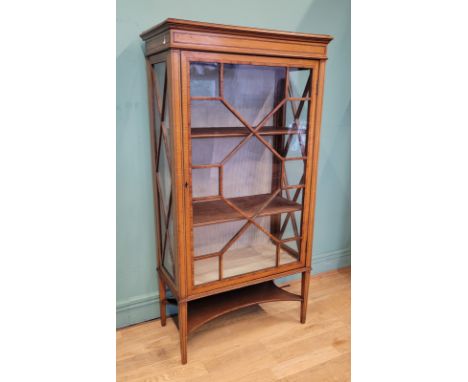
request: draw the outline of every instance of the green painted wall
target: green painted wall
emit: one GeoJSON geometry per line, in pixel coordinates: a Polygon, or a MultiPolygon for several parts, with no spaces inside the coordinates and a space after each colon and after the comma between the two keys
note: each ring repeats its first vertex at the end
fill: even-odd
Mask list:
{"type": "Polygon", "coordinates": [[[176,0],[172,1],[152,0],[117,0],[117,225],[117,323],[119,327],[158,317],[157,290],[151,172],[146,85],[146,77],[142,44],[139,38],[139,33],[169,17],[211,22],[305,32],[332,34],[335,38],[330,45],[327,69],[318,180],[315,237],[313,252],[313,272],[317,273],[349,265],[350,261],[350,0],[255,0],[219,1],[213,0],[176,0]]]}

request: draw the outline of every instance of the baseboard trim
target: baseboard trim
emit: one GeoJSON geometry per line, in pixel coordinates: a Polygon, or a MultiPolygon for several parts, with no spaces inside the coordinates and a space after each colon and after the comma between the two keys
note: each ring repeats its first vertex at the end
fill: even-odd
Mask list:
{"type": "Polygon", "coordinates": [[[150,320],[155,318],[160,317],[159,304],[159,293],[152,293],[143,295],[136,296],[117,303],[116,318],[117,328],[123,327],[150,320]]]}
{"type": "MultiPolygon", "coordinates": [[[[156,292],[137,296],[126,299],[117,303],[116,314],[117,328],[121,328],[127,326],[158,318],[160,317],[159,304],[159,293],[156,292]]],[[[351,262],[351,248],[346,248],[335,251],[313,254],[312,263],[312,272],[314,275],[325,272],[350,266],[351,262]]],[[[299,275],[293,275],[279,280],[283,282],[295,279],[299,275]]],[[[171,313],[176,313],[176,308],[170,306],[171,309],[175,311],[171,313]]]]}
{"type": "Polygon", "coordinates": [[[133,297],[117,304],[117,312],[122,312],[129,309],[134,309],[139,307],[148,303],[151,303],[158,300],[159,298],[159,293],[150,293],[150,294],[133,297]]]}
{"type": "Polygon", "coordinates": [[[349,248],[328,252],[316,254],[313,254],[312,259],[312,273],[315,274],[326,272],[334,269],[338,269],[351,266],[351,249],[349,248]]]}

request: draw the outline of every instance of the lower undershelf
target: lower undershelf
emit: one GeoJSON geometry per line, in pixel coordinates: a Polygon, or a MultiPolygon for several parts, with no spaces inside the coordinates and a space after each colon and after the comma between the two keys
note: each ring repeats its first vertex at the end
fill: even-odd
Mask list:
{"type": "Polygon", "coordinates": [[[278,301],[302,301],[301,296],[288,292],[276,286],[273,281],[268,281],[262,283],[206,297],[188,302],[188,332],[193,331],[205,323],[215,318],[232,311],[245,307],[262,303],[278,301]]]}
{"type": "MultiPolygon", "coordinates": [[[[256,271],[276,266],[276,247],[273,243],[270,242],[239,249],[230,250],[223,255],[223,277],[227,278],[245,274],[256,271]]],[[[219,276],[219,261],[218,257],[212,257],[202,260],[194,261],[194,284],[198,285],[210,282],[217,281],[219,276]]],[[[295,257],[281,248],[279,256],[279,265],[290,264],[299,260],[295,257]]]]}

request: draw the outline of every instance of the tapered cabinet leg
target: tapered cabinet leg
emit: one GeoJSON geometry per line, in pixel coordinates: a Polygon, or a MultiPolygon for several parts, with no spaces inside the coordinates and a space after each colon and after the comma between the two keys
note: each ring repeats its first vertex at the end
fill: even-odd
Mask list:
{"type": "Polygon", "coordinates": [[[166,323],[166,290],[164,281],[162,279],[159,274],[158,278],[159,282],[159,294],[160,308],[161,326],[165,327],[166,323]]]}
{"type": "Polygon", "coordinates": [[[310,271],[307,271],[302,273],[301,291],[301,295],[302,299],[301,303],[300,322],[304,324],[306,321],[307,310],[308,302],[308,296],[310,280],[310,271]]]}
{"type": "Polygon", "coordinates": [[[188,329],[187,320],[187,302],[183,303],[178,303],[178,317],[180,341],[181,360],[182,364],[187,364],[187,346],[188,336],[187,327],[188,329]]]}

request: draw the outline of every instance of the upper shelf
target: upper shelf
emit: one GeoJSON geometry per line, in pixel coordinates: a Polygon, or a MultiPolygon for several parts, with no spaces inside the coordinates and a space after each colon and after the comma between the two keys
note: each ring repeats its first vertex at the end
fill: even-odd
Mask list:
{"type": "MultiPolygon", "coordinates": [[[[244,219],[245,218],[221,199],[205,201],[193,201],[193,226],[200,226],[227,222],[244,219]]],[[[227,199],[248,215],[251,216],[267,201],[271,194],[263,194],[233,198],[227,199]]],[[[267,216],[276,214],[301,210],[301,205],[277,195],[260,214],[259,216],[267,216]]]]}
{"type": "MultiPolygon", "coordinates": [[[[247,136],[251,131],[244,127],[210,127],[208,128],[191,128],[191,134],[192,138],[199,138],[222,137],[234,137],[247,136]]],[[[264,127],[259,131],[259,135],[277,135],[300,134],[305,134],[306,130],[302,129],[280,128],[273,127],[269,126],[270,127],[264,127]]]]}

